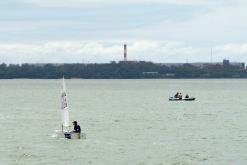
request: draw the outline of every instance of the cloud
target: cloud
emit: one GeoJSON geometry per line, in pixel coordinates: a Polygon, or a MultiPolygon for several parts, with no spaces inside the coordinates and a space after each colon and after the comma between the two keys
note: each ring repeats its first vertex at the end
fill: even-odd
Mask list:
{"type": "Polygon", "coordinates": [[[113,5],[132,4],[152,4],[156,3],[165,4],[186,5],[198,5],[213,4],[216,2],[212,0],[126,0],[122,1],[110,0],[103,0],[105,1],[99,0],[20,0],[20,2],[28,4],[36,5],[42,7],[75,7],[96,6],[113,5]]]}
{"type": "Polygon", "coordinates": [[[211,42],[212,45],[215,44],[231,42],[244,42],[247,36],[244,32],[247,27],[247,21],[246,23],[247,16],[246,3],[242,2],[237,5],[237,4],[230,6],[223,6],[215,8],[211,8],[210,11],[198,14],[194,14],[190,19],[176,21],[172,20],[165,20],[136,29],[133,30],[133,33],[141,33],[147,38],[154,37],[158,39],[166,38],[168,40],[179,40],[184,42],[203,43],[207,43],[211,42]]]}
{"type": "MultiPolygon", "coordinates": [[[[8,44],[0,43],[0,52],[1,62],[10,63],[79,63],[83,62],[84,63],[92,62],[99,63],[114,61],[118,61],[123,59],[123,46],[124,42],[116,41],[97,41],[99,42],[91,41],[56,41],[52,42],[49,42],[37,44],[8,44]]],[[[190,62],[206,62],[210,61],[210,48],[191,47],[183,43],[175,42],[167,42],[155,40],[140,40],[128,42],[128,60],[161,62],[186,62],[187,60],[190,62]]],[[[223,57],[232,61],[239,61],[240,58],[243,61],[247,61],[247,57],[245,55],[247,52],[247,42],[242,44],[230,44],[220,45],[213,48],[214,52],[213,57],[215,61],[222,61],[223,57]]]]}
{"type": "Polygon", "coordinates": [[[117,39],[140,39],[180,41],[194,44],[197,43],[207,43],[218,44],[224,42],[243,42],[247,36],[245,32],[247,27],[247,17],[246,2],[242,0],[217,1],[209,0],[132,0],[122,1],[128,5],[120,6],[121,1],[109,0],[104,1],[100,0],[18,0],[21,2],[36,5],[52,6],[63,5],[66,9],[40,8],[27,8],[21,10],[11,11],[0,11],[0,32],[2,41],[10,40],[14,41],[18,39],[21,43],[24,40],[36,41],[37,40],[54,40],[89,39],[93,39],[97,40],[106,38],[117,39]],[[119,4],[116,6],[104,7],[104,5],[100,8],[91,8],[87,6],[88,3],[99,4],[119,4]],[[65,7],[70,7],[70,5],[74,5],[78,7],[77,9],[68,9],[65,7]],[[154,4],[161,3],[154,5],[142,5],[146,3],[154,4]],[[194,7],[184,7],[191,4],[194,7]],[[208,5],[194,6],[200,4],[206,4],[208,5]]]}
{"type": "Polygon", "coordinates": [[[14,10],[9,10],[10,6],[6,7],[7,3],[0,3],[4,5],[6,9],[0,11],[0,31],[1,35],[0,44],[0,62],[15,63],[22,63],[29,62],[33,63],[42,62],[50,62],[59,63],[70,62],[108,62],[112,60],[122,60],[123,48],[124,41],[128,41],[129,60],[142,60],[158,62],[184,62],[187,60],[191,62],[204,61],[210,61],[210,50],[212,46],[214,50],[213,57],[215,61],[220,61],[225,58],[235,61],[247,61],[246,52],[246,41],[247,35],[245,32],[247,28],[247,1],[243,0],[216,1],[214,0],[128,0],[124,1],[108,0],[104,1],[100,0],[14,0],[18,1],[20,6],[16,5],[14,10]]]}
{"type": "Polygon", "coordinates": [[[231,54],[247,54],[247,43],[241,44],[235,44],[232,43],[228,44],[222,46],[218,46],[214,48],[218,51],[223,51],[227,52],[231,54]]]}
{"type": "Polygon", "coordinates": [[[240,44],[236,44],[230,43],[228,44],[223,45],[219,46],[216,46],[214,49],[215,52],[219,57],[229,59],[235,61],[240,60],[238,61],[243,61],[247,62],[247,56],[246,58],[247,50],[247,43],[240,44]]]}
{"type": "Polygon", "coordinates": [[[61,5],[69,7],[71,4],[77,6],[77,9],[47,9],[17,10],[17,12],[9,11],[0,11],[0,26],[1,40],[21,40],[57,40],[62,39],[66,40],[75,39],[93,39],[97,40],[106,38],[117,39],[140,39],[180,41],[192,43],[192,45],[199,43],[212,43],[212,45],[227,42],[243,42],[247,36],[245,32],[247,27],[247,17],[246,2],[242,0],[238,0],[234,1],[230,0],[226,2],[221,0],[216,2],[212,0],[160,0],[148,1],[134,0],[132,1],[128,0],[123,2],[128,4],[137,3],[139,4],[123,6],[119,5],[120,1],[116,1],[110,0],[106,1],[96,0],[42,0],[21,0],[22,2],[34,4],[38,5],[43,3],[52,6],[61,5]],[[88,7],[82,8],[89,2],[97,4],[112,4],[116,3],[119,6],[104,7],[97,9],[88,7]],[[204,5],[191,7],[184,7],[183,4],[190,5],[203,3],[208,5],[204,5]],[[156,3],[163,3],[160,5],[142,5],[146,2],[151,4],[156,3]],[[166,5],[166,3],[174,4],[172,6],[166,5]]]}

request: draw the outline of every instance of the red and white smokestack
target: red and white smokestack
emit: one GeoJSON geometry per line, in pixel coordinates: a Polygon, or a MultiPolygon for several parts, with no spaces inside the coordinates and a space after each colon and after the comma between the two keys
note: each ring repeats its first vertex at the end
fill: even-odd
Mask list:
{"type": "Polygon", "coordinates": [[[127,44],[124,44],[124,61],[127,61],[127,44]]]}

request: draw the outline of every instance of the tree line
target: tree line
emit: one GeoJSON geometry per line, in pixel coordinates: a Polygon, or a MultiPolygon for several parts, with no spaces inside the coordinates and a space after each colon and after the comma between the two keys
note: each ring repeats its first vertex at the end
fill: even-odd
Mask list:
{"type": "Polygon", "coordinates": [[[204,66],[203,68],[197,67],[189,64],[185,64],[180,66],[171,66],[169,67],[165,65],[157,64],[150,62],[121,62],[117,63],[112,61],[111,63],[99,64],[59,64],[61,65],[53,64],[45,64],[41,65],[33,64],[20,64],[22,65],[14,64],[7,65],[3,63],[0,66],[0,79],[28,78],[33,79],[57,79],[62,77],[69,78],[99,79],[133,79],[156,78],[247,78],[247,73],[245,69],[235,66],[213,65],[204,66]]]}

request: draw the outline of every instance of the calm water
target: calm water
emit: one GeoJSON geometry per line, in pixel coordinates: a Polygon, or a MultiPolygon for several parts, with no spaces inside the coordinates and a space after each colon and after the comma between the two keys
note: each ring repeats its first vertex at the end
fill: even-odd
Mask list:
{"type": "Polygon", "coordinates": [[[236,165],[247,164],[247,80],[66,80],[68,92],[69,105],[71,109],[71,120],[77,120],[87,135],[87,140],[68,140],[52,138],[55,130],[60,128],[60,94],[61,80],[0,80],[0,128],[1,132],[0,145],[0,156],[1,164],[11,164],[15,165],[30,164],[53,164],[66,165],[70,164],[77,165],[85,164],[104,165],[144,165],[155,164],[160,165],[172,164],[177,165],[196,164],[223,165],[232,164],[236,165]],[[168,97],[173,95],[177,90],[197,97],[196,102],[169,102],[168,97]]]}

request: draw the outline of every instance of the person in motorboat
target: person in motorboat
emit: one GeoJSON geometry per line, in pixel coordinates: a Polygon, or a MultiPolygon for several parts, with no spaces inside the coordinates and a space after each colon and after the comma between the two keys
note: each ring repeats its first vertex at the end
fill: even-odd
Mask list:
{"type": "Polygon", "coordinates": [[[182,95],[183,94],[179,93],[178,97],[181,101],[182,97],[182,95]]]}
{"type": "Polygon", "coordinates": [[[179,92],[177,92],[174,96],[174,98],[178,98],[179,94],[179,92]]]}
{"type": "Polygon", "coordinates": [[[81,132],[81,128],[80,127],[77,123],[77,121],[74,121],[73,123],[74,127],[74,131],[72,132],[76,133],[80,133],[81,132]]]}
{"type": "Polygon", "coordinates": [[[187,93],[185,97],[186,99],[190,97],[189,96],[187,93]]]}

